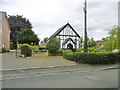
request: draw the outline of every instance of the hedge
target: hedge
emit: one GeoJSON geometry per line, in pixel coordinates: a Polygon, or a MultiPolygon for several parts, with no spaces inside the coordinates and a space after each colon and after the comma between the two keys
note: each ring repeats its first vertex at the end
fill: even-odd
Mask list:
{"type": "MultiPolygon", "coordinates": [[[[69,57],[71,57],[72,56],[69,56],[73,54],[72,50],[63,50],[62,53],[64,58],[68,59],[69,61],[69,57]]],[[[71,59],[72,58],[70,58],[70,59],[71,59]]]]}
{"type": "Polygon", "coordinates": [[[25,57],[32,56],[32,50],[30,45],[28,44],[22,44],[21,47],[21,54],[25,55],[25,57]]]}
{"type": "Polygon", "coordinates": [[[118,61],[120,57],[120,54],[116,53],[104,53],[106,52],[102,53],[98,52],[100,53],[88,53],[76,52],[68,51],[69,50],[63,52],[63,57],[69,60],[70,60],[81,63],[88,64],[112,64],[120,61],[118,61]]]}

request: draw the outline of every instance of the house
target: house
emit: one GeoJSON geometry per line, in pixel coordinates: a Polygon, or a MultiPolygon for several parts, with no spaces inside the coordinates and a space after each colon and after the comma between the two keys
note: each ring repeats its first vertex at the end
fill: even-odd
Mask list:
{"type": "Polygon", "coordinates": [[[60,45],[61,43],[60,47],[63,49],[68,49],[75,50],[80,47],[80,39],[81,37],[79,35],[72,26],[68,23],[66,24],[57,30],[57,31],[51,36],[56,37],[60,39],[60,45]]]}
{"type": "Polygon", "coordinates": [[[1,12],[0,10],[0,52],[2,47],[3,49],[3,47],[7,49],[10,49],[10,29],[7,16],[6,12],[1,12]]]}

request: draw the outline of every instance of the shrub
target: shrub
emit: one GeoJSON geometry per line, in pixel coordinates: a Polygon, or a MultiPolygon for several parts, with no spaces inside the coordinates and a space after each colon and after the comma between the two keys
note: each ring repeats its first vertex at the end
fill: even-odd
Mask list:
{"type": "Polygon", "coordinates": [[[97,49],[100,47],[98,46],[92,46],[94,47],[89,47],[88,50],[88,52],[97,52],[97,49]]]}
{"type": "Polygon", "coordinates": [[[63,53],[63,49],[60,48],[58,51],[62,53],[63,53]]]}
{"type": "Polygon", "coordinates": [[[102,53],[86,53],[76,52],[72,53],[67,51],[63,53],[63,57],[69,60],[75,61],[78,62],[82,63],[86,64],[84,63],[91,64],[112,64],[120,61],[118,61],[119,59],[117,58],[120,58],[120,54],[116,53],[104,53],[106,52],[102,53]]]}
{"type": "Polygon", "coordinates": [[[57,53],[58,53],[59,56],[62,56],[63,54],[63,49],[59,49],[57,53]]]}
{"type": "Polygon", "coordinates": [[[33,51],[34,52],[38,52],[39,51],[39,47],[35,45],[33,46],[31,46],[31,47],[33,51]]]}
{"type": "Polygon", "coordinates": [[[80,52],[84,52],[84,48],[79,48],[75,51],[80,52]]]}
{"type": "Polygon", "coordinates": [[[59,39],[58,39],[54,37],[50,38],[48,43],[47,44],[47,48],[49,53],[57,53],[60,47],[60,43],[59,39]]]}
{"type": "Polygon", "coordinates": [[[21,54],[25,55],[25,57],[32,56],[32,52],[31,47],[29,44],[22,44],[21,47],[21,54]]]}
{"type": "Polygon", "coordinates": [[[2,53],[6,53],[7,52],[6,48],[3,47],[2,49],[2,53]]]}
{"type": "Polygon", "coordinates": [[[69,60],[70,55],[73,54],[72,50],[63,50],[62,54],[63,52],[63,57],[69,60]]]}

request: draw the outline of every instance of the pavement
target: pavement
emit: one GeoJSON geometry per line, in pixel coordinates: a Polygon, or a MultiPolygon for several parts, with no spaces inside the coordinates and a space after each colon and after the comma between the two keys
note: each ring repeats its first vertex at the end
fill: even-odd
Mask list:
{"type": "Polygon", "coordinates": [[[77,63],[75,62],[64,59],[62,56],[47,56],[46,53],[39,53],[39,55],[33,55],[32,57],[28,57],[26,58],[20,57],[16,58],[15,52],[11,52],[9,53],[5,53],[1,55],[0,56],[2,59],[2,64],[1,62],[2,66],[1,71],[9,71],[20,70],[24,70],[39,69],[50,68],[65,67],[77,65],[77,63]]]}
{"type": "Polygon", "coordinates": [[[30,70],[43,69],[56,68],[65,67],[69,67],[73,68],[77,67],[78,69],[78,67],[82,69],[86,69],[90,68],[88,69],[92,68],[90,69],[96,68],[107,69],[111,69],[118,68],[118,64],[104,65],[95,65],[83,64],[79,64],[75,62],[64,59],[62,56],[48,56],[44,53],[41,54],[40,52],[39,55],[34,56],[36,55],[34,55],[31,57],[24,58],[20,57],[16,58],[15,52],[11,52],[9,53],[5,53],[1,55],[0,56],[2,59],[2,67],[1,71],[10,71],[25,70],[30,70]]]}

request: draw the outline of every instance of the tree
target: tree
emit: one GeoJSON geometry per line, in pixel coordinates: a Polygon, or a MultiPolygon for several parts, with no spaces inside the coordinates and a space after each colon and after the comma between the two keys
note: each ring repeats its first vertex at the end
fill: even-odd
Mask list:
{"type": "Polygon", "coordinates": [[[91,47],[96,46],[96,42],[93,37],[89,40],[88,38],[88,47],[91,47]]]}
{"type": "Polygon", "coordinates": [[[17,42],[22,44],[26,43],[30,45],[32,44],[37,45],[38,45],[40,40],[39,39],[35,33],[33,33],[35,32],[30,29],[28,27],[27,29],[23,29],[18,35],[17,38],[17,42]]]}
{"type": "Polygon", "coordinates": [[[116,49],[118,49],[118,40],[119,42],[118,33],[118,27],[113,27],[111,31],[109,33],[110,36],[105,38],[104,40],[104,44],[103,45],[105,50],[108,51],[112,51],[116,49]]]}
{"type": "Polygon", "coordinates": [[[58,38],[54,37],[53,37],[51,38],[50,38],[48,43],[47,44],[48,51],[51,53],[57,53],[58,49],[59,51],[60,46],[60,42],[58,38]]]}
{"type": "Polygon", "coordinates": [[[15,49],[16,43],[16,39],[19,32],[21,32],[22,29],[23,31],[23,28],[32,28],[32,26],[28,19],[24,18],[22,15],[18,15],[14,16],[14,15],[11,16],[9,15],[8,19],[10,27],[11,32],[10,35],[10,39],[12,43],[13,41],[13,46],[15,49]]]}
{"type": "Polygon", "coordinates": [[[44,43],[47,43],[48,39],[48,37],[47,37],[43,39],[44,43]]]}

